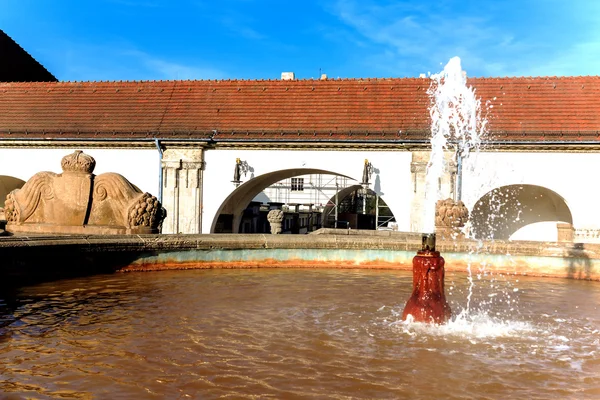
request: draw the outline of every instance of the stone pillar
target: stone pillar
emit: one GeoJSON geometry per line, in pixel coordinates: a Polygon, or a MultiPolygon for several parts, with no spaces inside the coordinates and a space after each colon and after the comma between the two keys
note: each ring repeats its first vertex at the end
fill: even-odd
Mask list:
{"type": "Polygon", "coordinates": [[[163,198],[163,206],[167,211],[167,216],[163,224],[162,233],[174,233],[193,234],[202,233],[203,172],[204,168],[204,162],[203,158],[204,152],[203,148],[186,149],[168,148],[163,152],[162,162],[163,174],[162,178],[163,198]]]}
{"type": "MultiPolygon", "coordinates": [[[[430,159],[431,151],[413,151],[411,164],[412,186],[411,218],[410,225],[412,232],[423,232],[424,228],[424,208],[426,192],[426,185],[427,165],[430,159]]],[[[437,184],[443,198],[448,197],[454,198],[455,193],[456,171],[456,165],[453,159],[454,156],[452,152],[447,152],[444,157],[445,166],[443,174],[439,182],[432,184],[437,184]]],[[[431,212],[436,212],[432,209],[431,212]]]]}
{"type": "Polygon", "coordinates": [[[270,224],[271,232],[273,234],[280,234],[282,230],[282,222],[284,214],[282,210],[278,209],[275,209],[268,212],[267,218],[270,224]]]}
{"type": "Polygon", "coordinates": [[[574,228],[572,224],[568,223],[557,223],[557,232],[558,230],[557,241],[560,242],[568,242],[572,243],[574,240],[574,228]]]}
{"type": "Polygon", "coordinates": [[[426,169],[430,154],[429,152],[422,152],[412,151],[411,172],[411,193],[413,197],[411,205],[410,230],[414,232],[423,232],[423,211],[425,195],[426,169]]]}

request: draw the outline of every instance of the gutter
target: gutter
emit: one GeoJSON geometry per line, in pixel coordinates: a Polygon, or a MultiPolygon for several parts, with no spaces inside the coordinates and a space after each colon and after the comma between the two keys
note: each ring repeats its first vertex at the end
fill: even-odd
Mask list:
{"type": "MultiPolygon", "coordinates": [[[[0,145],[2,141],[17,141],[68,142],[146,142],[154,142],[158,150],[160,143],[176,142],[183,143],[205,143],[209,144],[228,143],[325,143],[382,144],[418,144],[423,145],[430,144],[430,139],[319,139],[283,139],[261,138],[216,138],[212,137],[206,138],[164,138],[160,139],[152,137],[136,138],[79,138],[75,137],[71,138],[62,137],[58,138],[44,138],[22,137],[13,138],[9,137],[0,137],[0,145]]],[[[591,145],[600,146],[600,140],[588,141],[570,141],[564,140],[556,141],[506,140],[490,140],[481,143],[486,146],[519,145],[541,146],[550,145],[591,145]]],[[[456,143],[449,141],[450,145],[456,143]]],[[[159,150],[162,155],[162,148],[159,150]]]]}

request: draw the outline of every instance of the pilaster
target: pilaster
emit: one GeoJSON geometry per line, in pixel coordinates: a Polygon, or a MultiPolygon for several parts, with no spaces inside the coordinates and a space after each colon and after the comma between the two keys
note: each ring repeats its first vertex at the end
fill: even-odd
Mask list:
{"type": "Polygon", "coordinates": [[[162,169],[163,206],[167,209],[167,216],[163,224],[163,233],[176,233],[191,234],[202,233],[202,217],[204,154],[204,148],[187,149],[165,149],[162,157],[162,169]]]}
{"type": "MultiPolygon", "coordinates": [[[[431,151],[413,151],[411,165],[411,180],[412,194],[410,224],[410,228],[412,232],[423,232],[424,228],[425,199],[426,195],[427,175],[427,166],[430,159],[431,151]]],[[[437,183],[440,196],[437,200],[449,198],[454,198],[456,187],[456,176],[457,168],[454,159],[454,155],[451,151],[444,154],[444,171],[437,183]]],[[[429,211],[435,214],[435,209],[429,211]]]]}
{"type": "Polygon", "coordinates": [[[560,242],[565,242],[572,243],[574,240],[574,228],[572,224],[568,223],[557,223],[557,241],[560,242]]]}

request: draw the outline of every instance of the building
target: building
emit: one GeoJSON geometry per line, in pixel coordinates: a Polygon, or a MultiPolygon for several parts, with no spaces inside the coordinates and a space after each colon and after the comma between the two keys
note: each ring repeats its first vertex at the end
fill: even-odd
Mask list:
{"type": "MultiPolygon", "coordinates": [[[[159,196],[168,213],[162,232],[201,233],[243,231],[242,222],[248,218],[247,208],[252,201],[322,205],[322,212],[361,188],[383,200],[391,212],[400,231],[422,231],[425,227],[425,172],[430,153],[429,78],[306,79],[286,79],[273,80],[232,80],[109,82],[0,82],[0,174],[26,180],[38,170],[57,169],[60,157],[78,148],[96,158],[98,172],[111,171],[120,173],[143,189],[159,196]],[[306,198],[287,198],[317,176],[347,180],[344,186],[330,192],[328,202],[306,198]],[[369,184],[363,185],[365,159],[373,168],[369,184]],[[289,185],[287,194],[277,189],[289,185]]],[[[468,83],[487,107],[488,133],[481,151],[465,160],[461,193],[479,237],[557,240],[558,227],[574,232],[576,241],[596,241],[600,231],[600,214],[596,210],[598,191],[588,178],[600,165],[600,76],[579,77],[532,77],[468,78],[468,83]]],[[[457,194],[457,167],[452,151],[447,152],[443,174],[438,183],[443,198],[457,194]]]]}

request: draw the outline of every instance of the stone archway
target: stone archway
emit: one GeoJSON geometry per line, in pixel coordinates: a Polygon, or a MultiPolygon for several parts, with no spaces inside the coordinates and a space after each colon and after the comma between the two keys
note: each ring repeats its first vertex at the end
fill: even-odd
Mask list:
{"type": "Polygon", "coordinates": [[[572,214],[564,198],[554,191],[540,186],[524,184],[504,186],[494,189],[483,196],[476,202],[471,213],[471,224],[473,237],[477,239],[490,239],[507,240],[516,232],[524,226],[535,223],[556,221],[572,224],[572,214]]]}
{"type": "Polygon", "coordinates": [[[0,208],[3,208],[5,203],[6,197],[12,190],[21,188],[25,183],[25,181],[11,176],[0,175],[0,208]]]}
{"type": "MultiPolygon", "coordinates": [[[[342,201],[345,197],[349,196],[353,192],[363,187],[358,184],[354,185],[341,189],[337,194],[338,202],[342,201]]],[[[335,209],[336,201],[335,196],[328,201],[326,206],[323,211],[323,216],[327,217],[333,213],[335,209]]],[[[335,227],[327,225],[327,219],[325,217],[324,221],[324,227],[335,227]]]]}
{"type": "MultiPolygon", "coordinates": [[[[381,195],[376,199],[377,194],[374,190],[368,189],[369,203],[367,213],[369,213],[369,208],[373,220],[369,222],[369,226],[372,223],[373,228],[360,228],[363,229],[374,229],[376,230],[380,228],[380,223],[382,221],[381,226],[385,226],[385,229],[388,229],[388,222],[395,222],[396,220],[394,215],[383,199],[381,195]],[[380,211],[375,211],[373,210],[379,206],[380,211]],[[380,214],[381,210],[385,210],[385,209],[389,210],[380,214]],[[376,221],[379,216],[383,220],[376,221]]],[[[336,219],[334,218],[328,221],[326,217],[334,215],[335,211],[336,200],[335,196],[330,198],[323,210],[323,227],[330,228],[334,228],[336,219]]],[[[357,191],[364,190],[362,186],[358,184],[341,189],[337,194],[337,202],[343,206],[343,201],[357,191]]],[[[338,214],[338,219],[340,223],[347,223],[350,221],[345,221],[343,214],[338,214]]],[[[338,224],[338,228],[342,228],[346,226],[338,224]]],[[[344,209],[338,211],[344,212],[344,209]]]]}
{"type": "Polygon", "coordinates": [[[12,191],[16,189],[20,189],[26,182],[18,178],[4,175],[0,175],[0,223],[3,225],[0,225],[0,229],[3,228],[5,219],[4,208],[7,195],[12,191]]]}
{"type": "Polygon", "coordinates": [[[250,202],[260,193],[266,188],[280,181],[297,176],[316,174],[331,175],[335,175],[353,180],[355,179],[345,175],[330,171],[318,169],[302,168],[281,170],[254,177],[238,187],[229,195],[221,205],[215,215],[211,227],[211,233],[217,233],[217,222],[222,221],[231,226],[231,233],[239,233],[239,227],[244,211],[250,202]]]}

